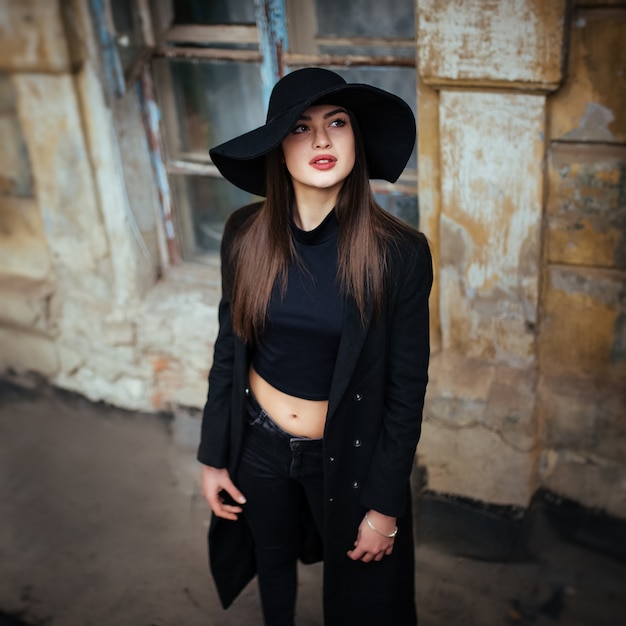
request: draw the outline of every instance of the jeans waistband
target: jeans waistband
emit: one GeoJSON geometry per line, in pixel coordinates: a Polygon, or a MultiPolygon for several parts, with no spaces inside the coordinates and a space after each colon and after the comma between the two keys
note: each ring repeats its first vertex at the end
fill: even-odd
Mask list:
{"type": "Polygon", "coordinates": [[[314,439],[303,436],[297,436],[290,433],[281,428],[271,417],[260,404],[250,389],[245,389],[246,395],[247,408],[250,419],[249,425],[260,427],[278,437],[291,441],[321,441],[321,439],[314,439]]]}

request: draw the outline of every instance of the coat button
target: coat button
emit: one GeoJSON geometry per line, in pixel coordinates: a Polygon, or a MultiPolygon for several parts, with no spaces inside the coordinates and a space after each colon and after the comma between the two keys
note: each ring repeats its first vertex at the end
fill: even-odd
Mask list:
{"type": "Polygon", "coordinates": [[[353,441],[353,446],[359,448],[357,447],[361,447],[362,443],[362,441],[358,438],[353,441]]]}
{"type": "Polygon", "coordinates": [[[335,458],[336,457],[333,456],[329,457],[329,461],[332,462],[336,461],[335,460],[335,458]]]}
{"type": "Polygon", "coordinates": [[[249,388],[245,388],[245,395],[248,396],[250,395],[250,391],[249,388]]]}
{"type": "Polygon", "coordinates": [[[354,489],[358,489],[360,487],[360,483],[358,481],[354,481],[352,484],[352,488],[354,489]]]}
{"type": "Polygon", "coordinates": [[[334,499],[335,498],[331,497],[327,500],[332,503],[334,500],[334,499]]]}
{"type": "Polygon", "coordinates": [[[358,402],[360,402],[361,401],[363,397],[360,393],[356,393],[354,397],[354,400],[358,402]]]}

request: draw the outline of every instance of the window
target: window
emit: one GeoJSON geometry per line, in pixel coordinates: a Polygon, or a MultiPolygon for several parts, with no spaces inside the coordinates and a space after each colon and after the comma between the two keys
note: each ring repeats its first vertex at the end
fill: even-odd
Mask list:
{"type": "MultiPolygon", "coordinates": [[[[327,0],[179,0],[172,2],[162,0],[156,23],[162,25],[152,71],[161,117],[164,157],[175,215],[175,225],[184,260],[215,265],[224,221],[233,210],[256,199],[224,180],[210,161],[208,148],[264,123],[266,107],[271,88],[281,75],[296,68],[315,65],[335,70],[349,82],[366,82],[397,94],[415,108],[416,90],[414,0],[362,0],[358,2],[327,0]]],[[[381,206],[417,227],[418,220],[416,158],[413,154],[405,172],[395,185],[373,180],[374,193],[381,206]]]]}

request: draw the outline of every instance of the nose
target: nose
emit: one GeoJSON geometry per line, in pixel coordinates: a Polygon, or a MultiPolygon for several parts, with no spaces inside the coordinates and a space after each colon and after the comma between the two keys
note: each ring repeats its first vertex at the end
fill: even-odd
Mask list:
{"type": "Polygon", "coordinates": [[[328,148],[331,143],[330,139],[325,129],[319,129],[315,132],[314,141],[314,148],[328,148]]]}

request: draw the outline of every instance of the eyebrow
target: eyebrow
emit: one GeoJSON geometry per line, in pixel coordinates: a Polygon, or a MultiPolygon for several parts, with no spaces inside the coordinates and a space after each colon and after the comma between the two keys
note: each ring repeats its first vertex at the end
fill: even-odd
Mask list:
{"type": "MultiPolygon", "coordinates": [[[[323,119],[326,119],[335,115],[339,113],[343,113],[347,114],[346,110],[342,108],[337,108],[325,114],[324,113],[323,119]]],[[[299,119],[300,120],[308,121],[312,119],[311,116],[305,115],[301,115],[299,119]]]]}

